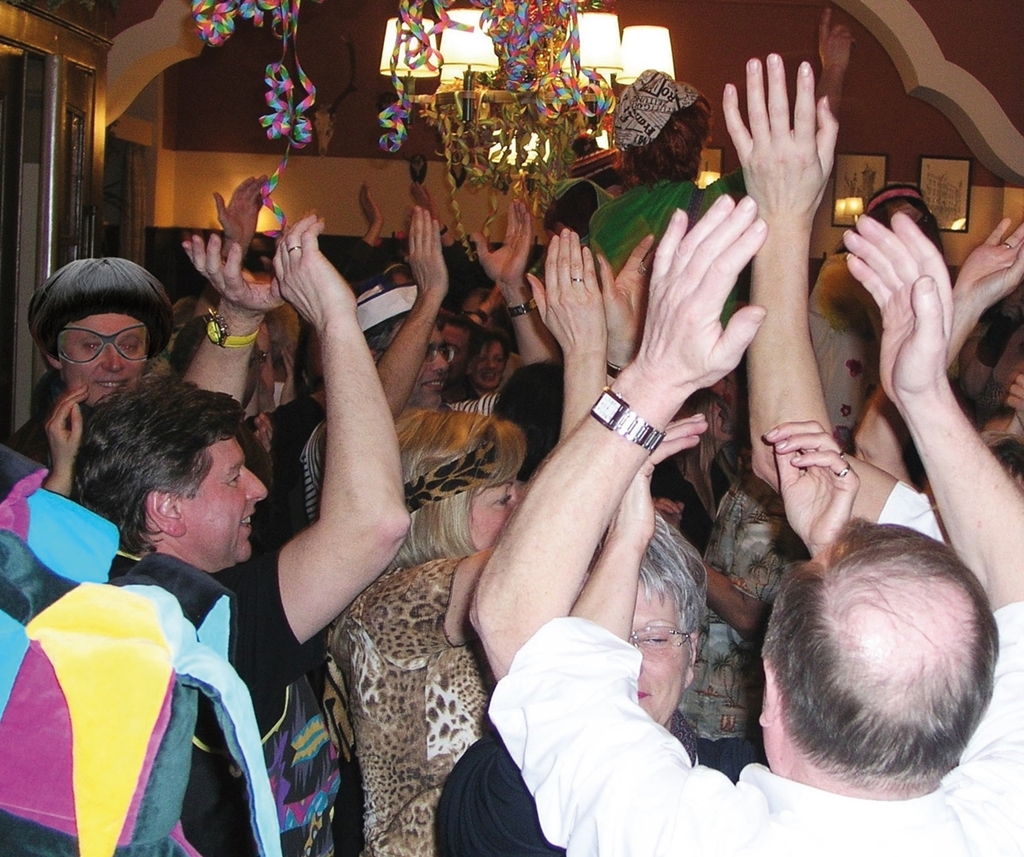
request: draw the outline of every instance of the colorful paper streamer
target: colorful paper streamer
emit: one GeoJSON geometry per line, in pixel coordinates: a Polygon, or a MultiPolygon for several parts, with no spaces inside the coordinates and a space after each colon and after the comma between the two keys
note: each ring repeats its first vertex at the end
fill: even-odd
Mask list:
{"type": "Polygon", "coordinates": [[[285,214],[271,197],[287,166],[291,149],[305,147],[312,138],[312,125],[307,114],[315,102],[316,88],[304,71],[298,58],[297,41],[301,0],[191,0],[192,15],[199,38],[208,45],[220,46],[235,32],[236,19],[251,20],[255,26],[263,26],[265,15],[269,15],[273,32],[282,40],[281,60],[267,64],[265,80],[267,87],[265,98],[270,111],[259,119],[269,139],[286,139],[287,147],[281,161],[262,189],[263,203],[272,213],[278,226],[268,234],[278,235],[285,227],[285,214]],[[296,104],[296,80],[303,96],[296,104]],[[295,74],[289,69],[289,58],[295,74]]]}

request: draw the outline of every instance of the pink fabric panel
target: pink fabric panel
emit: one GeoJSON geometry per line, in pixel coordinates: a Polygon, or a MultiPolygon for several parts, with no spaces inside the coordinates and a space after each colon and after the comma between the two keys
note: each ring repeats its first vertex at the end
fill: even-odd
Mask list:
{"type": "Polygon", "coordinates": [[[24,477],[15,484],[8,495],[0,503],[0,529],[12,531],[25,542],[28,538],[30,515],[27,498],[39,489],[47,474],[46,469],[40,469],[24,477]]]}
{"type": "Polygon", "coordinates": [[[72,836],[77,835],[72,779],[71,721],[66,703],[51,664],[36,641],[31,641],[16,680],[0,726],[0,806],[13,815],[34,821],[72,836]]]}

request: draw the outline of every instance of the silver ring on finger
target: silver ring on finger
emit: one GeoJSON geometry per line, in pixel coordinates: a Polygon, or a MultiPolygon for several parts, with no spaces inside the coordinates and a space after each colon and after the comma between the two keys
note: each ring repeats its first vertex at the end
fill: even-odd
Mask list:
{"type": "Polygon", "coordinates": [[[1012,250],[1015,248],[1008,242],[1004,241],[1003,243],[1002,241],[1002,246],[1006,247],[1008,249],[1012,250]]]}
{"type": "Polygon", "coordinates": [[[581,283],[585,281],[582,279],[584,278],[580,277],[571,276],[570,278],[571,282],[577,283],[581,283]]]}
{"type": "Polygon", "coordinates": [[[842,478],[846,477],[849,473],[851,469],[848,465],[842,469],[842,470],[835,474],[838,478],[842,478]]]}
{"type": "Polygon", "coordinates": [[[287,250],[289,253],[295,251],[301,251],[301,246],[296,245],[294,246],[288,247],[287,250]]]}

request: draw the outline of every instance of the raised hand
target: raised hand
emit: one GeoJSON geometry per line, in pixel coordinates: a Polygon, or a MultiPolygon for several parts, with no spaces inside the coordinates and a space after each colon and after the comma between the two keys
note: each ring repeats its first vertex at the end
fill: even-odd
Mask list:
{"type": "Polygon", "coordinates": [[[83,418],[80,405],[88,398],[89,390],[87,385],[66,389],[57,400],[45,425],[51,461],[50,472],[43,486],[51,491],[66,496],[70,495],[73,480],[75,459],[81,443],[83,428],[83,418]]]}
{"type": "Polygon", "coordinates": [[[448,292],[449,276],[442,252],[441,238],[438,223],[427,209],[417,206],[413,210],[410,223],[409,240],[409,264],[414,278],[421,293],[425,292],[436,293],[438,306],[448,292]]]}
{"type": "Polygon", "coordinates": [[[529,279],[541,318],[567,355],[584,351],[598,354],[600,363],[604,361],[606,335],[602,297],[591,252],[588,247],[582,247],[577,234],[567,229],[550,239],[545,264],[545,279],[543,283],[531,274],[529,279]]]}
{"type": "Polygon", "coordinates": [[[773,445],[781,493],[789,523],[804,542],[811,554],[815,555],[830,544],[850,519],[860,483],[857,475],[850,466],[835,439],[815,421],[783,423],[766,433],[765,440],[773,445]]]}
{"type": "Polygon", "coordinates": [[[242,268],[243,251],[240,245],[232,242],[229,246],[226,258],[222,258],[222,241],[219,235],[213,233],[204,246],[202,235],[194,234],[181,244],[196,270],[206,278],[221,297],[218,311],[230,321],[238,321],[243,325],[248,321],[255,321],[253,327],[257,326],[265,313],[280,305],[282,301],[277,279],[257,278],[242,268]]]}
{"type": "Polygon", "coordinates": [[[321,334],[336,312],[355,313],[355,296],[349,285],[321,252],[318,245],[318,237],[324,229],[324,222],[311,213],[290,226],[278,244],[274,260],[274,267],[282,296],[321,334]]]}
{"type": "Polygon", "coordinates": [[[847,262],[851,274],[861,282],[876,301],[882,313],[883,334],[880,346],[880,372],[883,388],[898,406],[905,397],[946,388],[947,354],[953,319],[952,296],[948,273],[939,251],[906,215],[898,213],[892,217],[892,231],[870,218],[860,218],[856,232],[848,232],[844,238],[851,255],[847,262]]]}
{"type": "Polygon", "coordinates": [[[852,49],[854,45],[853,34],[849,27],[843,24],[831,25],[831,7],[827,7],[823,10],[819,23],[818,46],[820,60],[824,70],[832,66],[848,67],[852,49]]]}
{"type": "Polygon", "coordinates": [[[360,187],[359,194],[359,200],[361,209],[368,224],[372,226],[384,223],[381,210],[372,195],[367,183],[363,182],[360,187]]]}
{"type": "Polygon", "coordinates": [[[256,438],[267,453],[272,454],[274,428],[272,420],[267,412],[260,412],[254,416],[254,424],[255,428],[254,433],[256,438]]]}
{"type": "Polygon", "coordinates": [[[470,236],[475,245],[480,263],[488,277],[503,287],[503,292],[506,285],[524,284],[532,237],[529,212],[523,200],[514,200],[508,208],[506,236],[503,246],[492,251],[482,233],[476,232],[470,236]]]}
{"type": "Polygon", "coordinates": [[[838,124],[823,99],[815,105],[813,72],[809,63],[801,63],[797,74],[795,103],[792,122],[783,61],[777,54],[767,57],[767,99],[761,60],[749,59],[746,69],[747,110],[750,125],[749,131],[740,113],[736,86],[726,85],[723,97],[723,109],[728,130],[737,150],[744,174],[747,191],[757,202],[760,215],[773,228],[785,228],[790,223],[809,222],[819,204],[832,169],[838,124]]]}
{"type": "Polygon", "coordinates": [[[228,252],[232,243],[241,246],[243,256],[248,249],[256,230],[258,216],[263,204],[262,188],[268,177],[264,175],[259,177],[249,177],[242,181],[234,190],[227,205],[219,193],[215,192],[214,197],[217,209],[218,219],[224,231],[224,251],[228,252]]]}
{"type": "Polygon", "coordinates": [[[953,290],[954,307],[958,315],[966,309],[971,312],[972,317],[979,317],[983,311],[1013,292],[1024,279],[1024,221],[1012,233],[1004,238],[1005,233],[1012,223],[1008,218],[1003,218],[986,240],[973,250],[962,265],[953,290]]]}
{"type": "Polygon", "coordinates": [[[425,209],[433,219],[439,222],[441,219],[434,199],[430,191],[424,183],[412,182],[410,188],[411,194],[417,205],[425,209]]]}
{"type": "Polygon", "coordinates": [[[650,235],[640,241],[633,250],[617,276],[613,272],[611,266],[603,256],[598,257],[602,295],[608,336],[607,362],[620,367],[628,363],[636,353],[644,321],[649,277],[648,257],[654,244],[654,237],[650,235]]]}
{"type": "Polygon", "coordinates": [[[686,213],[679,211],[673,217],[655,255],[643,338],[636,358],[629,366],[644,378],[645,386],[656,392],[652,398],[663,400],[659,410],[678,405],[694,390],[709,386],[737,365],[764,318],[764,308],[754,306],[740,308],[723,331],[720,319],[722,307],[739,273],[763,244],[768,228],[757,216],[757,205],[748,197],[737,204],[725,196],[719,198],[688,234],[686,213]]]}

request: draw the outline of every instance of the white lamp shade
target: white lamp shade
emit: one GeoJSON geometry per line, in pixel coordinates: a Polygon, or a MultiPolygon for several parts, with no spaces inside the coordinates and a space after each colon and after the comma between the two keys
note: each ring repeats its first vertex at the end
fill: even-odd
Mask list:
{"type": "Polygon", "coordinates": [[[646,70],[651,69],[663,72],[675,80],[675,71],[669,31],[666,27],[652,26],[631,26],[624,29],[622,33],[622,73],[618,75],[618,82],[626,84],[632,83],[646,70]]]}
{"type": "Polygon", "coordinates": [[[594,70],[606,78],[622,71],[621,43],[617,15],[612,13],[589,12],[578,14],[578,21],[580,52],[580,64],[582,68],[594,70]]]}
{"type": "Polygon", "coordinates": [[[477,9],[450,9],[447,14],[451,20],[460,24],[470,25],[474,28],[468,32],[448,28],[443,31],[441,42],[441,49],[444,59],[441,70],[441,81],[462,80],[463,73],[469,70],[482,72],[498,70],[499,65],[490,36],[480,27],[481,11],[477,9]]]}
{"type": "MultiPolygon", "coordinates": [[[[407,42],[403,42],[400,49],[396,70],[398,75],[403,78],[412,77],[420,78],[437,77],[439,73],[438,69],[430,70],[425,64],[417,68],[410,68],[407,59],[407,50],[410,45],[416,46],[420,43],[415,39],[411,39],[407,42]]],[[[398,18],[390,18],[387,23],[383,44],[379,70],[382,75],[391,75],[391,60],[397,36],[398,18]]],[[[431,46],[436,49],[437,45],[436,36],[429,36],[431,46]]]]}

